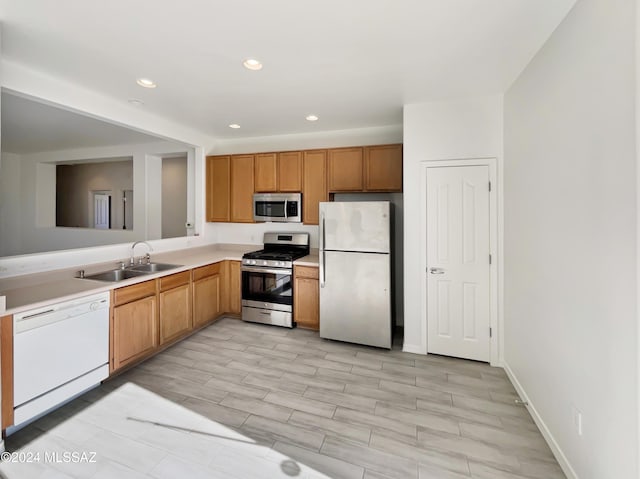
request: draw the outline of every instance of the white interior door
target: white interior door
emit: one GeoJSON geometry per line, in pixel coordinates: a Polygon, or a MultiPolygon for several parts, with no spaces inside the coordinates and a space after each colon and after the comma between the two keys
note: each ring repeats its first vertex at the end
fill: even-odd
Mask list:
{"type": "Polygon", "coordinates": [[[489,362],[490,358],[490,260],[489,166],[452,166],[427,168],[427,347],[427,352],[489,362]]]}
{"type": "Polygon", "coordinates": [[[109,195],[105,194],[94,194],[94,227],[97,229],[110,229],[110,199],[109,195]]]}

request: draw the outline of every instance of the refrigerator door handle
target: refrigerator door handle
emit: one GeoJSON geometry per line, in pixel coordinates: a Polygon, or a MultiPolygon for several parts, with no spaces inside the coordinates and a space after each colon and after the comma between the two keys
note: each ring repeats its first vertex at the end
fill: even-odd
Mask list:
{"type": "Polygon", "coordinates": [[[319,264],[320,286],[323,289],[325,285],[325,252],[324,248],[325,240],[325,221],[324,214],[321,213],[320,223],[319,246],[320,254],[321,256],[319,264]]]}

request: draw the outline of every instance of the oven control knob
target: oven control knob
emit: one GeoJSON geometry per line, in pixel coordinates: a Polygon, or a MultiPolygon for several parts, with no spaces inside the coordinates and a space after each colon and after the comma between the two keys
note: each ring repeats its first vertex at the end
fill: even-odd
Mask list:
{"type": "Polygon", "coordinates": [[[250,264],[255,265],[256,264],[256,260],[250,260],[250,264]]]}

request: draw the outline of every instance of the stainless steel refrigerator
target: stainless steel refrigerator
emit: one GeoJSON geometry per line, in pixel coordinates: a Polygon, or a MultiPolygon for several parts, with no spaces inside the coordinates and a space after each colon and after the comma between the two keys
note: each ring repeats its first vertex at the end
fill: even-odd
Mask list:
{"type": "Polygon", "coordinates": [[[320,337],[325,338],[391,349],[392,340],[391,271],[391,203],[386,201],[369,201],[365,202],[320,202],[319,246],[320,262],[320,337]]]}

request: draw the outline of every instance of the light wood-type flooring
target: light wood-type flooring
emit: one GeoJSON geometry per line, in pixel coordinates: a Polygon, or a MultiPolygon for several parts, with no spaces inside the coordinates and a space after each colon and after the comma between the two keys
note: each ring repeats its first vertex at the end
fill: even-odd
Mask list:
{"type": "Polygon", "coordinates": [[[453,479],[474,478],[497,479],[552,479],[565,477],[525,407],[515,405],[516,393],[503,371],[485,364],[437,356],[424,356],[322,340],[314,332],[246,323],[232,319],[223,319],[19,431],[5,440],[7,449],[16,453],[14,461],[0,463],[0,473],[9,478],[207,478],[256,478],[453,479]]]}

